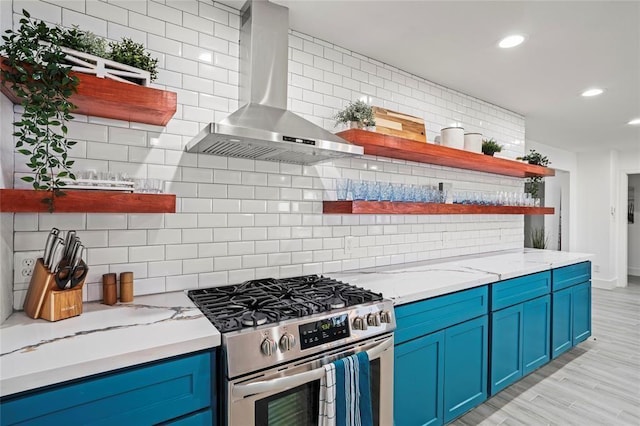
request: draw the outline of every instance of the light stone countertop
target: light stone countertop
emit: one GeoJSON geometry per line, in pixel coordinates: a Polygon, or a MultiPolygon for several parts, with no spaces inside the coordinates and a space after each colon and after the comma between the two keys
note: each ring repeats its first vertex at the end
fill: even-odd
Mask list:
{"type": "MultiPolygon", "coordinates": [[[[109,306],[94,302],[84,304],[82,315],[57,322],[30,319],[22,312],[16,312],[0,326],[0,397],[74,379],[219,346],[221,341],[220,334],[195,306],[184,292],[175,292],[136,297],[133,303],[109,306]]],[[[335,273],[326,275],[382,294],[398,305],[475,287],[502,280],[590,260],[589,254],[526,249],[508,251],[335,273]]]]}
{"type": "Polygon", "coordinates": [[[5,321],[0,328],[0,397],[78,378],[219,346],[221,339],[219,332],[191,301],[184,292],[169,293],[136,297],[132,303],[109,306],[95,302],[83,304],[83,313],[79,316],[55,322],[31,319],[22,312],[16,312],[5,321]]]}
{"type": "Polygon", "coordinates": [[[534,273],[590,260],[593,256],[589,254],[530,249],[521,249],[508,251],[461,257],[452,259],[420,262],[327,274],[333,278],[380,293],[386,298],[393,300],[395,305],[399,305],[462,290],[468,289],[494,282],[534,273]]]}

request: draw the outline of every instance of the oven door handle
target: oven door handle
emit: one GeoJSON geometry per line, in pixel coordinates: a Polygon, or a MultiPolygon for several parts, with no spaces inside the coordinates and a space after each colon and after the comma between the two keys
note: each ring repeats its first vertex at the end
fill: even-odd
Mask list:
{"type": "MultiPolygon", "coordinates": [[[[326,371],[324,366],[316,369],[306,372],[287,377],[283,377],[254,383],[239,385],[234,385],[232,392],[234,397],[241,398],[261,393],[270,392],[281,389],[296,387],[309,382],[320,379],[325,375],[326,371]]],[[[389,338],[376,346],[366,351],[369,359],[375,359],[383,352],[393,345],[393,339],[389,338]]]]}

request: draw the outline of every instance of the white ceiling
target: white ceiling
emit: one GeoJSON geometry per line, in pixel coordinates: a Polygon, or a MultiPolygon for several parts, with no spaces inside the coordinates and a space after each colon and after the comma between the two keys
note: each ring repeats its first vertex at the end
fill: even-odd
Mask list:
{"type": "MultiPolygon", "coordinates": [[[[522,114],[526,117],[526,139],[574,151],[640,146],[640,126],[626,125],[629,120],[640,117],[640,1],[457,1],[273,0],[290,8],[290,28],[376,59],[432,81],[522,114]],[[496,44],[502,37],[514,33],[525,34],[526,42],[514,49],[499,49],[496,44]],[[592,98],[580,97],[582,91],[593,86],[605,88],[605,94],[592,98]]],[[[222,1],[239,9],[243,1],[222,1]]]]}

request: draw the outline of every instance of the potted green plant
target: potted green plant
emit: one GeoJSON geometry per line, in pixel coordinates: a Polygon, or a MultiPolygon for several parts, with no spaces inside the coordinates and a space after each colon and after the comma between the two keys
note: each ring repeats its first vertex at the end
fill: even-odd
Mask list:
{"type": "MultiPolygon", "coordinates": [[[[530,164],[546,167],[551,163],[547,157],[539,153],[535,149],[530,149],[529,153],[524,156],[515,158],[518,160],[526,161],[530,164]]],[[[529,177],[526,182],[525,189],[527,192],[531,193],[532,197],[537,198],[539,190],[539,186],[543,181],[543,176],[535,176],[533,177],[529,177]]]]}
{"type": "Polygon", "coordinates": [[[342,123],[346,124],[351,128],[358,128],[371,127],[375,126],[375,120],[373,112],[373,108],[364,101],[359,100],[355,102],[350,102],[346,108],[335,115],[336,122],[336,126],[342,123]]]}
{"type": "Polygon", "coordinates": [[[51,28],[42,21],[31,20],[28,12],[23,10],[24,17],[19,20],[20,26],[17,31],[7,30],[2,37],[4,43],[0,48],[2,67],[1,75],[3,82],[21,101],[21,105],[24,110],[18,120],[14,122],[17,151],[28,157],[27,165],[33,173],[20,179],[32,183],[34,189],[47,191],[49,195],[42,200],[48,205],[49,211],[53,211],[54,198],[63,194],[60,189],[65,185],[62,179],[67,178],[76,179],[71,170],[74,161],[69,158],[69,151],[76,142],[67,139],[67,122],[73,119],[71,113],[75,106],[69,101],[69,97],[76,91],[78,80],[71,72],[71,68],[65,63],[65,54],[61,49],[62,42],[68,35],[66,30],[56,27],[51,28]]]}
{"type": "Polygon", "coordinates": [[[545,233],[544,228],[533,228],[531,231],[530,237],[532,248],[541,249],[546,249],[548,245],[548,237],[545,233]]]}
{"type": "Polygon", "coordinates": [[[483,139],[482,142],[482,150],[483,154],[487,155],[492,156],[497,152],[501,152],[503,148],[503,146],[499,144],[495,141],[496,140],[492,138],[490,139],[483,139]]]}

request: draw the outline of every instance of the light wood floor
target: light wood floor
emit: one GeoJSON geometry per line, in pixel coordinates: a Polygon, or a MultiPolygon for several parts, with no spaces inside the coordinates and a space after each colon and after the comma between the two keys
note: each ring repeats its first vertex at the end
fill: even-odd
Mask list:
{"type": "Polygon", "coordinates": [[[452,424],[457,426],[470,425],[569,425],[640,426],[640,280],[635,277],[630,277],[628,288],[612,290],[592,289],[592,336],[586,341],[499,393],[452,424]]]}

